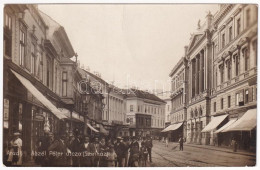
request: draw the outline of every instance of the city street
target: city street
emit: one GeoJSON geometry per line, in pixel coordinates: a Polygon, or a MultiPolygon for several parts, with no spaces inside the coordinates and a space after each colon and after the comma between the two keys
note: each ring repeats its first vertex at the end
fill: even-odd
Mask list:
{"type": "Polygon", "coordinates": [[[184,151],[179,151],[178,146],[176,149],[172,150],[173,147],[177,145],[177,143],[169,143],[168,149],[166,146],[165,148],[165,143],[154,141],[154,146],[152,152],[152,156],[153,162],[149,166],[164,167],[184,167],[188,166],[193,167],[197,167],[228,166],[255,166],[256,158],[254,154],[247,154],[233,153],[229,151],[232,151],[227,149],[221,150],[215,150],[204,148],[200,148],[192,146],[188,146],[184,144],[184,151]]]}

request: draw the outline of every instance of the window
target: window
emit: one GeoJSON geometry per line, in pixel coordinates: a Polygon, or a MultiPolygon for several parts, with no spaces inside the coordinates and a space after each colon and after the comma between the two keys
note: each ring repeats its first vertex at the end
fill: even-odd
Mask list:
{"type": "Polygon", "coordinates": [[[222,48],[226,47],[225,46],[225,33],[223,33],[222,36],[222,48]]]}
{"type": "Polygon", "coordinates": [[[225,99],[221,98],[221,109],[223,109],[224,105],[224,100],[225,99]]]}
{"type": "Polygon", "coordinates": [[[140,112],[140,106],[138,104],[138,112],[140,112]]]}
{"type": "Polygon", "coordinates": [[[216,102],[214,102],[214,112],[216,112],[216,102]]]}
{"type": "Polygon", "coordinates": [[[19,51],[19,62],[21,66],[24,66],[25,54],[25,33],[21,28],[20,31],[20,36],[19,51]]]}
{"type": "Polygon", "coordinates": [[[231,74],[232,69],[231,66],[231,62],[229,59],[226,64],[227,64],[227,77],[229,81],[231,78],[231,76],[232,72],[231,74]]]}
{"type": "Polygon", "coordinates": [[[239,19],[241,18],[237,19],[237,35],[239,35],[241,31],[241,19],[239,19]]]}
{"type": "Polygon", "coordinates": [[[38,54],[40,55],[39,58],[39,77],[42,82],[43,78],[43,53],[42,52],[38,54]]]}
{"type": "Polygon", "coordinates": [[[229,28],[229,41],[230,43],[233,38],[233,27],[231,25],[229,28]]]}
{"type": "Polygon", "coordinates": [[[250,13],[251,13],[250,9],[247,9],[246,12],[246,26],[247,28],[250,24],[250,16],[251,18],[250,13]]]}
{"type": "Polygon", "coordinates": [[[133,112],[133,105],[130,105],[130,112],[133,112]]]}
{"type": "Polygon", "coordinates": [[[12,20],[10,16],[8,15],[10,14],[5,13],[5,15],[4,20],[5,18],[4,25],[5,23],[4,30],[4,54],[10,57],[11,57],[12,49],[12,23],[11,25],[12,20]]]}
{"type": "Polygon", "coordinates": [[[167,106],[167,110],[169,111],[170,110],[170,106],[168,104],[167,106]]]}
{"type": "Polygon", "coordinates": [[[245,91],[245,103],[248,103],[249,99],[249,90],[247,88],[245,91]]]}
{"type": "Polygon", "coordinates": [[[67,72],[62,72],[62,96],[67,96],[67,72]]]}
{"type": "Polygon", "coordinates": [[[228,108],[232,107],[231,106],[231,96],[228,96],[228,108]]]}
{"type": "Polygon", "coordinates": [[[249,61],[250,63],[249,58],[248,51],[246,47],[244,50],[243,48],[243,56],[245,60],[245,71],[248,71],[250,66],[249,65],[249,61]]]}
{"type": "Polygon", "coordinates": [[[221,80],[221,83],[225,82],[224,81],[224,66],[222,65],[224,65],[223,63],[220,67],[220,74],[221,78],[220,76],[221,80]]]}
{"type": "Polygon", "coordinates": [[[234,59],[235,57],[235,70],[236,76],[238,76],[240,71],[240,60],[238,55],[235,55],[234,59]]]}
{"type": "Polygon", "coordinates": [[[33,42],[31,45],[31,73],[34,74],[36,73],[36,66],[35,68],[36,64],[36,46],[33,42]]]}

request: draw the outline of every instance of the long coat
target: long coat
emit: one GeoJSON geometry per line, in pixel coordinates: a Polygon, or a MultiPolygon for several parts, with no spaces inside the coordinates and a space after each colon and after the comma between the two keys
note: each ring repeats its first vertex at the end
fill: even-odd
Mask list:
{"type": "Polygon", "coordinates": [[[59,140],[55,140],[50,146],[48,149],[49,155],[49,160],[50,166],[68,166],[67,156],[66,155],[67,151],[67,147],[64,141],[59,140]],[[61,154],[57,155],[51,154],[52,153],[56,153],[54,152],[59,153],[61,154]]]}

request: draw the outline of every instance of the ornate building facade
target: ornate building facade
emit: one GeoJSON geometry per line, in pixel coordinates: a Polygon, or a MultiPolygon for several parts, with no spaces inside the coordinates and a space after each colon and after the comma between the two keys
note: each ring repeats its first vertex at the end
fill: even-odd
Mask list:
{"type": "MultiPolygon", "coordinates": [[[[187,106],[187,142],[201,144],[226,144],[230,143],[231,137],[237,138],[241,147],[247,138],[251,139],[250,145],[254,145],[255,139],[255,128],[248,130],[241,129],[240,131],[225,130],[227,133],[219,133],[229,125],[242,117],[247,112],[257,112],[250,109],[256,109],[257,83],[256,79],[257,73],[257,6],[253,5],[233,4],[224,4],[219,6],[219,11],[213,16],[209,11],[204,24],[198,23],[197,32],[192,34],[188,47],[185,53],[185,58],[188,62],[187,67],[189,74],[187,79],[188,85],[187,106]]],[[[179,107],[179,105],[173,104],[172,116],[179,107]]],[[[172,85],[174,85],[174,75],[170,74],[173,81],[172,85]]],[[[172,88],[172,93],[175,94],[175,88],[172,88]]],[[[252,121],[256,121],[256,118],[252,118],[252,121]]]]}

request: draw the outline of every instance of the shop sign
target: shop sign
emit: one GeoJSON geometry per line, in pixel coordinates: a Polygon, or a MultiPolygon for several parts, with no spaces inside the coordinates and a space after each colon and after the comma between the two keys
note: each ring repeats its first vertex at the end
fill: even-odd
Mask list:
{"type": "Polygon", "coordinates": [[[37,121],[44,121],[44,116],[42,114],[38,113],[36,113],[34,120],[37,121]]]}
{"type": "Polygon", "coordinates": [[[123,121],[113,120],[112,121],[113,124],[123,125],[123,121]]]}
{"type": "Polygon", "coordinates": [[[8,99],[4,99],[4,120],[7,121],[9,120],[9,100],[8,99]]]}

